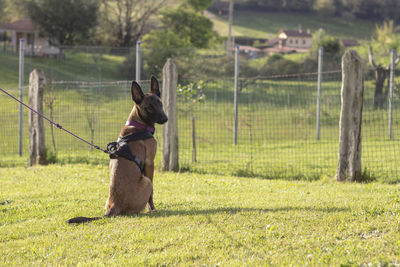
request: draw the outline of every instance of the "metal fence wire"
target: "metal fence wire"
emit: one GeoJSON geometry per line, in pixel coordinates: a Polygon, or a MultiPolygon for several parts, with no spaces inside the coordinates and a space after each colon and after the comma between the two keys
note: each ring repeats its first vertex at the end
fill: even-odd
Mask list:
{"type": "MultiPolygon", "coordinates": [[[[337,168],[340,112],[341,100],[341,71],[327,71],[322,74],[322,85],[319,140],[317,136],[317,73],[244,78],[239,78],[238,111],[238,128],[237,145],[233,142],[234,120],[234,78],[197,78],[180,80],[178,87],[178,100],[179,162],[182,171],[273,178],[314,180],[326,176],[334,176],[337,168]],[[180,92],[189,87],[196,93],[189,98],[180,92]],[[196,101],[201,97],[203,101],[196,101]]],[[[63,81],[64,77],[59,78],[52,73],[45,90],[44,105],[44,114],[81,137],[103,148],[108,142],[115,141],[128,116],[133,104],[131,99],[130,88],[131,81],[109,81],[97,72],[87,81],[76,79],[72,81],[63,81]]],[[[375,86],[373,73],[366,73],[362,129],[362,161],[363,175],[373,178],[382,178],[394,183],[400,180],[399,165],[396,161],[400,147],[400,114],[399,95],[396,89],[392,106],[392,135],[389,139],[388,106],[388,99],[382,107],[373,108],[373,101],[375,86]]],[[[97,151],[92,151],[90,147],[46,123],[46,145],[49,154],[54,154],[58,163],[85,162],[104,163],[108,161],[107,155],[97,151]]],[[[0,165],[7,166],[13,165],[18,154],[18,104],[0,93],[0,153],[2,157],[0,165]]],[[[28,153],[28,134],[27,117],[28,111],[24,110],[24,130],[23,151],[26,158],[28,153]]],[[[156,160],[156,166],[161,166],[161,127],[157,125],[155,137],[160,145],[156,160]]],[[[145,92],[149,89],[149,81],[140,81],[145,92]]],[[[19,91],[15,88],[5,88],[16,97],[19,91]]],[[[25,88],[25,101],[27,98],[27,88],[25,88]]]]}

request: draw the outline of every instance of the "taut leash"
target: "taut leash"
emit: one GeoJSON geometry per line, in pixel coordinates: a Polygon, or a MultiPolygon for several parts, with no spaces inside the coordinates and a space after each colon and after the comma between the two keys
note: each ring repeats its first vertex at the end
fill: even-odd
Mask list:
{"type": "Polygon", "coordinates": [[[93,144],[89,142],[75,134],[71,132],[64,128],[59,124],[46,117],[46,116],[39,112],[35,110],[18,99],[6,91],[1,88],[0,89],[0,90],[13,99],[26,107],[46,120],[51,124],[64,131],[78,139],[86,143],[94,148],[102,151],[108,154],[110,153],[106,150],[101,149],[100,147],[93,144]]]}

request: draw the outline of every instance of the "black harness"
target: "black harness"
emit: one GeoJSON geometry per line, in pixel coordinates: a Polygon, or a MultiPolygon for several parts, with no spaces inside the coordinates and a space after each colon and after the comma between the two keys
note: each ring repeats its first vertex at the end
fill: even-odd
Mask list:
{"type": "Polygon", "coordinates": [[[130,160],[136,163],[140,169],[143,174],[144,170],[144,165],[139,158],[132,154],[132,153],[128,145],[128,142],[133,141],[143,140],[151,138],[153,138],[153,134],[150,132],[145,130],[140,132],[130,134],[123,137],[119,137],[117,141],[118,142],[110,142],[107,146],[106,153],[110,154],[110,158],[114,159],[120,157],[130,160]]]}

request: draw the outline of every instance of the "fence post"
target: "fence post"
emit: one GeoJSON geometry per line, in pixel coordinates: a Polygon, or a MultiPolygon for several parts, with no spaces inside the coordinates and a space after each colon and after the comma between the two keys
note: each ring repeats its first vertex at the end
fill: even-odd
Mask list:
{"type": "Polygon", "coordinates": [[[176,66],[173,59],[169,58],[163,68],[163,79],[162,100],[164,104],[164,108],[166,113],[168,117],[168,121],[163,125],[162,130],[162,171],[179,171],[179,160],[178,153],[179,155],[178,144],[178,132],[177,121],[176,102],[177,80],[177,73],[176,66]]]}
{"type": "MultiPolygon", "coordinates": [[[[30,161],[30,167],[38,163],[42,165],[47,163],[46,159],[45,142],[45,131],[44,127],[43,118],[36,113],[30,111],[28,115],[29,119],[29,139],[30,161]]],[[[45,83],[46,82],[45,77],[43,71],[35,69],[30,73],[29,84],[29,105],[35,110],[43,114],[43,98],[45,83]]]]}
{"type": "Polygon", "coordinates": [[[318,92],[317,99],[317,105],[316,124],[316,140],[320,140],[320,122],[321,102],[321,93],[322,73],[323,53],[323,47],[319,47],[318,52],[318,73],[317,88],[318,92]]]}
{"type": "Polygon", "coordinates": [[[364,81],[363,76],[362,61],[357,52],[353,50],[349,50],[342,56],[342,77],[341,100],[342,104],[341,108],[340,121],[339,152],[338,165],[336,176],[336,181],[360,181],[363,179],[361,175],[361,131],[362,115],[363,101],[364,81]]]}
{"type": "Polygon", "coordinates": [[[393,100],[394,82],[395,61],[395,49],[391,50],[391,56],[390,75],[390,91],[389,104],[389,108],[388,131],[388,135],[390,141],[392,138],[392,118],[393,100]]]}
{"type": "Polygon", "coordinates": [[[231,51],[233,42],[232,33],[233,15],[233,11],[234,5],[233,0],[229,0],[229,4],[228,27],[228,36],[226,48],[227,48],[227,58],[229,59],[231,56],[231,51]]]}
{"type": "MultiPolygon", "coordinates": [[[[24,39],[22,38],[20,39],[19,50],[19,89],[20,93],[19,97],[21,102],[23,102],[23,95],[24,75],[24,39]]],[[[22,156],[23,144],[22,140],[23,138],[23,107],[21,103],[19,106],[19,155],[22,156]]]]}
{"type": "Polygon", "coordinates": [[[238,86],[239,66],[239,45],[236,45],[235,50],[235,60],[234,79],[234,132],[233,141],[235,145],[237,144],[238,126],[238,86]]]}
{"type": "Polygon", "coordinates": [[[135,80],[140,84],[141,78],[141,49],[140,51],[141,42],[139,41],[137,41],[136,46],[136,76],[135,80]]]}
{"type": "Polygon", "coordinates": [[[192,162],[196,162],[197,160],[197,155],[196,140],[196,136],[195,121],[195,117],[193,116],[191,117],[192,127],[192,162]]]}

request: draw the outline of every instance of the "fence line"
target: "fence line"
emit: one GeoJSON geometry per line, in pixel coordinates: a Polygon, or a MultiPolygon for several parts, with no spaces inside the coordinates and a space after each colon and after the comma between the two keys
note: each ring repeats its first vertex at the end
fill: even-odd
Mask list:
{"type": "MultiPolygon", "coordinates": [[[[190,101],[178,92],[178,107],[179,154],[181,170],[270,178],[313,179],[326,175],[334,176],[337,165],[340,105],[341,70],[323,72],[321,96],[320,131],[320,140],[315,140],[317,85],[317,72],[238,78],[238,119],[237,146],[233,145],[232,139],[234,132],[233,118],[234,82],[233,76],[203,79],[195,78],[182,80],[180,88],[190,85],[197,92],[194,97],[202,93],[205,97],[203,101],[190,101]],[[193,144],[196,144],[196,161],[193,160],[193,144]]],[[[105,73],[101,69],[95,70],[87,80],[75,79],[74,73],[56,78],[49,68],[49,85],[45,93],[44,111],[46,115],[53,114],[54,120],[86,139],[100,145],[115,140],[131,109],[130,80],[107,80],[95,71],[105,73]],[[53,94],[53,105],[48,104],[53,94]]],[[[392,102],[392,139],[388,139],[388,100],[383,109],[373,109],[374,81],[370,78],[365,81],[363,120],[363,171],[373,177],[383,177],[389,180],[400,181],[400,168],[397,163],[400,133],[399,128],[400,103],[396,86],[392,102]]],[[[18,106],[0,94],[0,154],[4,155],[0,161],[0,166],[13,165],[18,151],[18,106]]],[[[102,154],[91,153],[90,147],[80,144],[57,130],[52,133],[50,125],[46,125],[46,136],[47,148],[51,153],[55,152],[60,162],[107,162],[107,157],[102,154]]],[[[149,88],[149,80],[142,80],[141,85],[145,91],[149,88]]],[[[158,126],[155,137],[161,143],[160,127],[158,126]]],[[[161,166],[161,153],[157,153],[157,166],[161,166]]],[[[19,92],[14,88],[10,90],[15,96],[19,92]]],[[[28,139],[24,137],[23,144],[27,148],[28,139]]],[[[28,114],[24,110],[24,122],[28,114]]],[[[24,126],[24,136],[27,131],[24,126]]]]}

